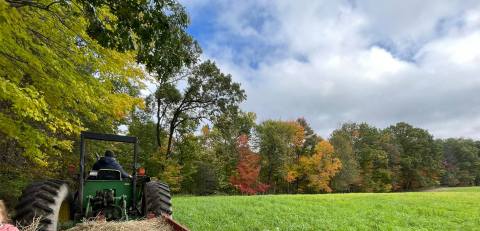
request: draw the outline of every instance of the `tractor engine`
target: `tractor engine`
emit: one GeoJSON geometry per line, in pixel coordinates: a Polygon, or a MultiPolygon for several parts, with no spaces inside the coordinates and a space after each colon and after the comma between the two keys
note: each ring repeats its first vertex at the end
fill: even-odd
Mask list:
{"type": "Polygon", "coordinates": [[[96,217],[100,218],[104,217],[107,221],[116,220],[126,220],[128,219],[127,215],[126,200],[127,199],[125,195],[120,196],[116,197],[115,194],[115,190],[111,189],[106,189],[102,190],[97,190],[95,196],[88,196],[87,209],[87,217],[96,217]]]}

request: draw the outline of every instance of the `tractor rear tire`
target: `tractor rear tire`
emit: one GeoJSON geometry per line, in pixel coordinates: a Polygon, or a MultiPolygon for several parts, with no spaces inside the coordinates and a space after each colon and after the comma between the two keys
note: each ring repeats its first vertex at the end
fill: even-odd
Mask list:
{"type": "Polygon", "coordinates": [[[17,205],[15,208],[15,214],[14,219],[17,224],[24,226],[30,225],[34,219],[39,219],[38,230],[47,231],[57,231],[59,222],[68,222],[72,220],[73,198],[69,190],[68,186],[64,181],[56,180],[48,180],[44,181],[33,183],[24,189],[17,205]]]}
{"type": "Polygon", "coordinates": [[[156,216],[160,216],[163,214],[172,215],[171,201],[171,197],[170,190],[168,185],[164,183],[156,181],[150,181],[145,184],[144,189],[144,193],[143,210],[145,217],[152,213],[156,216]]]}

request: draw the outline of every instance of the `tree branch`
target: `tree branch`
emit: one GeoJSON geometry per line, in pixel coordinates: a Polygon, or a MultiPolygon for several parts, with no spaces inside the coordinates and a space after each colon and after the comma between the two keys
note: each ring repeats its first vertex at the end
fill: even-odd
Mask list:
{"type": "Polygon", "coordinates": [[[63,2],[62,0],[54,1],[46,5],[36,2],[29,0],[6,0],[12,7],[19,8],[27,6],[38,8],[40,9],[49,11],[50,7],[55,4],[63,2]]]}

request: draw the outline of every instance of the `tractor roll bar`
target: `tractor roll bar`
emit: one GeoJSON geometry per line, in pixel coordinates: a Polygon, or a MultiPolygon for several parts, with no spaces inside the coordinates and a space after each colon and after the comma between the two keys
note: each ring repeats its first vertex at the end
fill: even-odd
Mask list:
{"type": "Polygon", "coordinates": [[[137,176],[136,165],[138,157],[138,141],[137,137],[116,135],[112,134],[106,134],[82,131],[80,137],[80,166],[79,189],[78,195],[79,201],[80,213],[83,214],[83,194],[84,184],[85,162],[85,139],[105,141],[121,142],[126,143],[130,143],[134,144],[134,159],[133,163],[132,186],[132,209],[137,212],[136,205],[137,207],[136,200],[137,200],[136,195],[136,190],[137,176]]]}
{"type": "Polygon", "coordinates": [[[89,132],[87,132],[85,131],[80,134],[86,139],[96,140],[109,141],[119,142],[132,143],[137,143],[137,137],[128,136],[124,136],[111,134],[105,134],[89,132]]]}

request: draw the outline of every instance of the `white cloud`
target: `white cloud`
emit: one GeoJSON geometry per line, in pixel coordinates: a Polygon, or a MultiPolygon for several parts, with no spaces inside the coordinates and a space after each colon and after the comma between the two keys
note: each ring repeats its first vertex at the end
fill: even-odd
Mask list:
{"type": "Polygon", "coordinates": [[[418,54],[418,56],[423,58],[422,62],[430,62],[429,65],[437,65],[436,68],[443,68],[439,65],[453,65],[456,67],[467,67],[476,68],[480,63],[480,30],[467,34],[463,34],[459,36],[455,35],[447,38],[439,39],[428,44],[423,47],[418,54]]]}
{"type": "Polygon", "coordinates": [[[214,16],[213,34],[209,35],[210,39],[201,41],[206,57],[214,59],[224,71],[232,74],[247,91],[248,99],[243,108],[257,113],[260,119],[294,119],[303,115],[321,135],[326,136],[343,122],[368,122],[381,128],[400,121],[404,121],[429,130],[438,137],[462,136],[480,138],[480,98],[478,94],[480,88],[480,2],[476,1],[311,1],[212,1],[193,4],[187,2],[187,8],[193,12],[193,20],[214,16]],[[216,7],[214,15],[201,13],[208,7],[216,7]]]}

